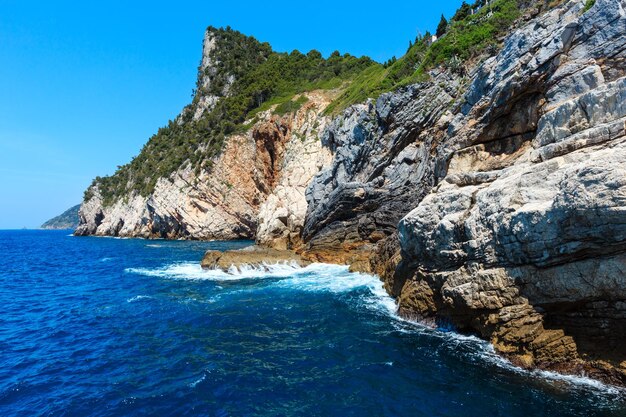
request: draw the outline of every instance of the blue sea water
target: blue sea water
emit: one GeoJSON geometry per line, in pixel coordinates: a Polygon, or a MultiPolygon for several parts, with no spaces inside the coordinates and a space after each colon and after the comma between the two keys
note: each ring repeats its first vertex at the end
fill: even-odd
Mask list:
{"type": "Polygon", "coordinates": [[[296,268],[287,266],[273,267],[269,271],[247,270],[233,275],[200,269],[199,262],[205,250],[239,248],[251,242],[194,242],[72,237],[68,231],[0,231],[0,416],[8,416],[530,416],[625,416],[624,392],[586,379],[521,371],[495,356],[487,344],[477,339],[426,328],[396,318],[394,304],[375,277],[349,273],[345,267],[325,265],[296,268]]]}

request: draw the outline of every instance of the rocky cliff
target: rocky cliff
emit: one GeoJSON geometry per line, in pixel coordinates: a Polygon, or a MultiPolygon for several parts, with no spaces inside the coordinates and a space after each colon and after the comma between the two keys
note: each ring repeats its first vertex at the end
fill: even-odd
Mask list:
{"type": "Polygon", "coordinates": [[[110,177],[97,178],[86,193],[76,234],[156,238],[221,239],[258,238],[259,242],[286,248],[298,247],[306,208],[304,191],[310,180],[330,159],[330,152],[321,146],[318,136],[330,119],[323,113],[345,77],[375,64],[369,59],[335,53],[325,60],[317,50],[304,55],[297,51],[288,54],[273,52],[269,46],[232,30],[209,27],[205,34],[194,99],[177,118],[151,138],[138,156],[110,177]]]}
{"type": "Polygon", "coordinates": [[[67,210],[61,214],[45,222],[41,227],[43,229],[74,229],[78,226],[79,222],[79,217],[78,213],[81,205],[76,205],[67,210]]]}
{"type": "Polygon", "coordinates": [[[331,123],[321,141],[335,153],[332,164],[315,178],[307,190],[308,211],[304,230],[305,256],[323,260],[352,262],[356,268],[376,271],[384,279],[388,291],[398,299],[400,314],[429,324],[445,323],[491,340],[497,351],[521,365],[590,374],[621,385],[626,381],[626,150],[626,1],[599,0],[587,12],[584,1],[570,1],[544,14],[530,8],[525,24],[507,38],[501,51],[475,68],[466,79],[443,72],[432,72],[430,81],[383,95],[375,102],[352,107],[331,123]]]}
{"type": "Polygon", "coordinates": [[[474,331],[491,340],[496,349],[522,365],[567,369],[582,369],[618,383],[626,382],[626,278],[624,274],[626,241],[626,60],[626,18],[623,1],[602,0],[584,14],[582,2],[571,2],[543,16],[509,37],[502,52],[478,69],[458,113],[448,127],[451,152],[446,156],[447,170],[434,189],[400,223],[398,232],[403,264],[389,280],[399,296],[401,311],[419,317],[447,318],[461,328],[474,331]]]}
{"type": "Polygon", "coordinates": [[[262,242],[289,248],[296,244],[306,209],[304,190],[310,178],[323,167],[329,158],[317,139],[317,130],[324,127],[327,119],[322,113],[329,101],[329,92],[313,92],[302,94],[306,101],[296,112],[281,116],[274,114],[271,109],[257,115],[256,120],[246,133],[229,136],[223,151],[213,161],[212,170],[196,172],[191,164],[186,164],[167,178],[160,178],[153,192],[148,197],[135,193],[110,205],[105,205],[97,185],[92,190],[92,197],[84,202],[80,212],[81,224],[76,231],[76,235],[92,235],[158,238],[215,239],[258,239],[262,242]]]}
{"type": "Polygon", "coordinates": [[[460,92],[461,85],[458,77],[442,72],[436,74],[431,82],[410,86],[399,91],[382,95],[378,100],[350,107],[330,125],[321,138],[323,144],[334,153],[332,165],[315,177],[307,190],[308,211],[303,236],[306,243],[305,255],[321,261],[356,263],[367,260],[379,242],[394,233],[401,218],[412,208],[416,206],[434,184],[437,159],[433,154],[441,151],[438,147],[445,137],[445,126],[452,117],[450,106],[460,92]]]}
{"type": "MultiPolygon", "coordinates": [[[[490,340],[497,351],[519,365],[590,375],[615,384],[626,383],[626,0],[574,0],[559,2],[501,0],[452,27],[492,29],[492,16],[500,14],[500,25],[515,20],[502,37],[473,49],[460,66],[458,55],[441,62],[439,45],[451,45],[460,33],[452,32],[433,45],[423,39],[401,62],[388,66],[369,66],[334,89],[302,89],[287,102],[276,104],[255,89],[241,90],[238,79],[260,79],[255,71],[274,59],[265,47],[250,42],[253,52],[248,68],[218,53],[220,36],[206,35],[196,98],[171,127],[191,125],[184,138],[212,125],[212,136],[196,144],[172,173],[160,176],[148,193],[127,184],[137,184],[135,171],[122,171],[115,185],[124,192],[111,199],[110,182],[94,183],[82,205],[79,234],[208,239],[255,238],[260,246],[297,252],[307,261],[347,263],[354,269],[378,274],[398,302],[400,315],[431,325],[443,324],[490,340]],[[215,130],[216,113],[226,100],[244,91],[254,91],[246,103],[265,103],[237,129],[215,130]],[[408,70],[411,75],[395,83],[391,91],[349,107],[333,118],[326,114],[342,98],[360,97],[371,86],[365,83],[408,70]],[[218,147],[198,160],[193,155],[218,147]]],[[[311,53],[289,56],[299,64],[293,72],[281,67],[279,78],[302,73],[301,63],[313,59],[315,71],[330,62],[329,78],[334,76],[341,55],[333,54],[328,62],[311,53]]],[[[237,255],[209,253],[204,265],[231,263],[237,255]]],[[[272,260],[283,255],[272,250],[244,254],[251,260],[271,252],[272,260]]]]}
{"type": "Polygon", "coordinates": [[[307,94],[309,102],[304,104],[304,108],[295,114],[292,121],[294,127],[290,136],[291,140],[287,143],[278,168],[279,173],[272,191],[260,206],[258,216],[258,226],[256,232],[256,241],[260,245],[282,250],[300,250],[302,246],[302,230],[304,226],[307,204],[305,193],[307,187],[313,177],[330,163],[331,157],[330,150],[322,146],[319,137],[320,132],[324,131],[329,121],[329,117],[324,116],[319,112],[327,107],[329,102],[327,93],[318,92],[307,94]]]}

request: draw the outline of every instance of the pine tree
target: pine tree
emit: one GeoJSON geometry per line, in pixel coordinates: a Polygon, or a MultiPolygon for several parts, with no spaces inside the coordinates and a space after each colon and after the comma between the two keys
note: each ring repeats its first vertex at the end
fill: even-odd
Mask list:
{"type": "Polygon", "coordinates": [[[436,35],[438,38],[442,36],[446,33],[448,22],[444,15],[442,13],[441,19],[439,23],[437,28],[436,35]]]}
{"type": "Polygon", "coordinates": [[[467,3],[464,0],[461,6],[457,11],[451,20],[454,21],[461,21],[471,14],[472,10],[471,6],[467,3]]]}

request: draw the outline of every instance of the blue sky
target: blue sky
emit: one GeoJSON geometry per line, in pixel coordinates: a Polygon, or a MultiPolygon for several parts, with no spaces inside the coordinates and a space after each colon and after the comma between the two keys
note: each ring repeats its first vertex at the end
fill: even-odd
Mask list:
{"type": "Polygon", "coordinates": [[[95,176],[112,174],[116,167],[129,161],[153,133],[175,116],[190,99],[200,58],[202,37],[206,26],[229,26],[269,43],[278,51],[319,49],[325,56],[336,50],[383,61],[394,55],[401,56],[418,31],[434,30],[442,12],[449,18],[460,4],[461,0],[396,2],[346,1],[298,2],[294,1],[220,2],[207,1],[147,2],[91,2],[0,0],[0,228],[37,227],[49,218],[80,202],[84,190],[95,176]]]}

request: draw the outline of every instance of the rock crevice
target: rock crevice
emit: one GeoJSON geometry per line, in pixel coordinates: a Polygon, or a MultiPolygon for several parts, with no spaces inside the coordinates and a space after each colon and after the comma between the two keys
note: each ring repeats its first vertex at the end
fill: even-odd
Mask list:
{"type": "Polygon", "coordinates": [[[93,197],[83,203],[80,211],[81,223],[75,233],[81,235],[124,236],[131,237],[183,239],[258,239],[262,243],[273,244],[273,240],[282,240],[284,248],[297,246],[306,208],[304,189],[310,178],[327,163],[328,155],[317,139],[317,129],[324,128],[327,118],[321,114],[330,101],[328,92],[306,92],[307,101],[296,113],[280,116],[273,114],[271,109],[256,116],[258,120],[246,133],[229,137],[221,154],[214,159],[211,170],[195,170],[187,163],[168,178],[159,179],[153,193],[146,197],[135,193],[106,206],[96,185],[91,191],[93,197]],[[289,222],[283,228],[270,224],[279,216],[273,217],[279,206],[288,211],[289,222]]]}
{"type": "Polygon", "coordinates": [[[626,22],[625,1],[598,0],[592,9],[583,14],[584,1],[570,1],[533,19],[505,39],[503,49],[471,72],[469,83],[440,71],[431,72],[431,82],[419,84],[382,96],[378,101],[352,107],[330,124],[322,142],[334,152],[332,164],[313,179],[307,191],[308,212],[303,233],[304,255],[314,259],[352,263],[354,268],[379,273],[389,293],[398,298],[400,314],[436,325],[442,322],[490,340],[498,351],[520,365],[591,375],[615,384],[626,384],[625,280],[626,232],[626,116],[623,69],[626,22]]]}

